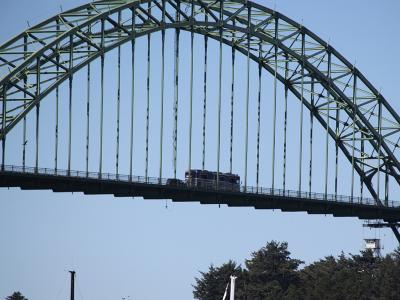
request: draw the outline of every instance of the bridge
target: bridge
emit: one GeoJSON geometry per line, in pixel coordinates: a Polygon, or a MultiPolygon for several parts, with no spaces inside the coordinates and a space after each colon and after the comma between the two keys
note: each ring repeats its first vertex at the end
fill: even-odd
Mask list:
{"type": "Polygon", "coordinates": [[[59,14],[28,29],[0,46],[0,129],[1,149],[0,186],[27,189],[50,189],[56,192],[82,192],[88,194],[111,194],[117,197],[142,197],[148,199],[170,199],[181,202],[198,201],[202,203],[294,211],[381,220],[390,227],[400,242],[397,224],[400,220],[400,204],[390,197],[400,189],[399,162],[400,118],[389,102],[367,79],[361,72],[333,47],[304,26],[278,12],[251,1],[237,0],[104,0],[93,2],[59,14]],[[185,170],[197,169],[216,171],[216,178],[208,188],[185,183],[182,178],[185,170]],[[240,175],[242,181],[238,189],[221,188],[220,178],[223,173],[240,175]],[[172,186],[170,179],[180,179],[184,184],[172,186]]]}

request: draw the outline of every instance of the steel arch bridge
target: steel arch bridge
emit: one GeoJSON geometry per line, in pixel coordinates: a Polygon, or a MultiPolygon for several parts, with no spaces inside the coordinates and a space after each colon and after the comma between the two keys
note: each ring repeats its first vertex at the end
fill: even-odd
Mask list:
{"type": "Polygon", "coordinates": [[[400,117],[381,93],[365,78],[361,72],[330,45],[305,27],[278,12],[251,1],[237,0],[104,0],[93,2],[59,14],[23,32],[0,46],[0,137],[2,141],[0,185],[4,187],[16,186],[25,189],[51,189],[58,192],[79,191],[89,194],[109,194],[181,201],[199,201],[205,204],[226,204],[230,206],[250,206],[260,209],[278,209],[339,216],[353,216],[363,219],[382,219],[393,231],[400,242],[397,224],[400,219],[400,204],[390,200],[389,192],[400,187],[399,162],[400,117]],[[201,186],[177,180],[187,170],[196,168],[214,170],[217,178],[211,185],[201,186]],[[243,184],[238,188],[221,188],[223,178],[232,173],[240,173],[243,184]],[[173,159],[169,164],[165,157],[169,155],[173,159]],[[318,184],[322,193],[314,192],[318,184]],[[164,138],[169,133],[173,138],[164,138]]]}

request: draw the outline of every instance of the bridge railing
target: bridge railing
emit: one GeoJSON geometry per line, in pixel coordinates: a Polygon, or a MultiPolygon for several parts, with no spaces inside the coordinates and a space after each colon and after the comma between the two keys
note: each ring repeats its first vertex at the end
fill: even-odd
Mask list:
{"type": "MultiPolygon", "coordinates": [[[[218,183],[214,180],[200,180],[201,184],[197,183],[195,184],[177,179],[171,179],[140,176],[132,176],[120,174],[106,173],[90,172],[71,170],[27,167],[8,165],[0,165],[0,172],[9,172],[19,174],[32,174],[76,178],[123,182],[127,182],[149,184],[168,186],[184,189],[206,191],[238,192],[252,194],[257,194],[298,199],[304,199],[335,202],[341,202],[377,206],[376,200],[372,198],[358,197],[353,197],[342,195],[329,194],[289,190],[267,188],[265,187],[243,186],[235,184],[218,183]]],[[[400,202],[390,200],[385,203],[385,207],[400,208],[400,202]]]]}

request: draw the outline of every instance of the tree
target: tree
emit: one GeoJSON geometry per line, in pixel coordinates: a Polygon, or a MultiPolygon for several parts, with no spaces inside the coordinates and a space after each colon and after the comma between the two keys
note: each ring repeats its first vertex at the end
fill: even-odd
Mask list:
{"type": "Polygon", "coordinates": [[[381,277],[379,274],[379,267],[381,262],[380,258],[375,257],[371,251],[363,251],[358,255],[351,255],[347,257],[342,253],[337,259],[332,256],[329,256],[306,267],[300,271],[302,283],[300,294],[306,299],[366,299],[387,299],[385,298],[380,298],[380,287],[381,277]]]}
{"type": "Polygon", "coordinates": [[[15,292],[10,296],[9,296],[4,300],[29,300],[25,297],[18,291],[19,292],[15,292]]]}
{"type": "Polygon", "coordinates": [[[253,253],[251,259],[246,261],[246,269],[243,269],[234,262],[230,261],[220,267],[210,266],[208,272],[201,272],[201,278],[196,278],[196,283],[194,286],[194,298],[202,300],[209,300],[222,299],[226,286],[230,279],[231,274],[237,276],[236,282],[235,297],[237,299],[265,300],[270,299],[297,299],[295,287],[299,284],[299,275],[297,270],[302,261],[290,258],[287,243],[280,243],[272,241],[258,251],[253,253]]]}
{"type": "Polygon", "coordinates": [[[208,272],[200,272],[202,278],[195,278],[196,284],[193,286],[194,288],[193,294],[195,299],[204,300],[209,300],[222,299],[224,293],[227,285],[230,280],[230,276],[233,275],[237,277],[237,284],[236,295],[240,294],[240,290],[242,289],[243,275],[243,271],[241,267],[237,265],[234,261],[230,260],[229,262],[224,264],[220,267],[214,267],[212,264],[209,268],[208,272]]]}
{"type": "Polygon", "coordinates": [[[364,300],[398,300],[400,293],[400,248],[384,257],[375,257],[371,251],[362,251],[358,254],[347,256],[343,253],[337,257],[327,256],[299,270],[299,266],[304,262],[291,258],[287,243],[281,243],[272,241],[259,250],[251,254],[251,258],[245,261],[245,268],[238,267],[235,262],[231,261],[219,267],[210,266],[208,272],[201,272],[201,279],[196,279],[194,294],[196,299],[205,300],[221,299],[231,274],[238,276],[235,299],[246,300],[268,300],[273,299],[284,300],[288,299],[307,300],[317,300],[321,299],[332,300],[340,299],[347,300],[357,299],[364,300]]]}
{"type": "Polygon", "coordinates": [[[300,281],[298,270],[299,266],[303,263],[301,260],[291,258],[288,249],[288,244],[284,242],[280,243],[275,241],[271,241],[264,247],[257,251],[252,253],[250,260],[246,260],[246,267],[248,271],[248,279],[246,296],[250,299],[258,300],[259,299],[265,300],[270,299],[280,299],[289,298],[289,292],[292,300],[294,296],[292,290],[299,285],[300,281]]]}
{"type": "Polygon", "coordinates": [[[380,289],[380,293],[381,299],[395,300],[399,298],[400,292],[400,280],[399,282],[400,274],[400,247],[392,254],[386,255],[381,261],[379,268],[378,278],[380,278],[380,283],[379,285],[380,289]]]}

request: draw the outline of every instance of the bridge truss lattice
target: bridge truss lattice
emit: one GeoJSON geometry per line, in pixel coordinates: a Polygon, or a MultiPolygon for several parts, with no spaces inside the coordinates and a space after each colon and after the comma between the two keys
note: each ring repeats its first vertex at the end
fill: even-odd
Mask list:
{"type": "MultiPolygon", "coordinates": [[[[250,63],[256,63],[259,71],[258,98],[255,116],[257,123],[255,128],[256,152],[255,185],[260,185],[260,137],[262,133],[261,116],[261,74],[266,70],[273,78],[273,97],[269,108],[272,112],[271,161],[271,189],[277,186],[276,174],[277,136],[283,136],[282,189],[286,190],[287,172],[287,113],[289,93],[297,98],[301,103],[298,119],[298,156],[296,169],[298,173],[298,191],[305,186],[311,194],[313,181],[313,139],[314,121],[324,129],[326,143],[320,150],[325,153],[324,174],[324,193],[328,194],[328,176],[334,177],[334,194],[337,195],[340,183],[338,168],[340,152],[350,164],[351,189],[349,194],[351,198],[369,193],[379,206],[389,206],[389,183],[400,186],[400,162],[398,158],[400,135],[400,117],[380,92],[364,77],[362,73],[331,46],[304,26],[277,12],[251,1],[169,0],[106,0],[96,1],[59,14],[25,31],[0,46],[0,138],[2,142],[2,167],[7,164],[7,138],[16,126],[23,127],[22,166],[26,166],[27,119],[30,111],[35,116],[34,133],[35,169],[40,168],[40,109],[44,99],[51,97],[57,102],[56,123],[58,119],[59,88],[65,82],[68,86],[67,137],[67,170],[71,169],[73,147],[73,86],[75,74],[87,67],[87,84],[91,84],[91,64],[100,59],[100,84],[98,162],[98,173],[102,174],[105,157],[103,137],[105,91],[105,53],[118,49],[118,105],[121,98],[121,46],[129,44],[134,55],[139,37],[147,37],[148,52],[146,73],[147,79],[146,120],[143,126],[145,134],[145,177],[148,177],[149,151],[150,73],[150,46],[152,34],[161,33],[160,54],[160,109],[159,178],[163,178],[164,128],[166,30],[173,30],[175,35],[174,47],[173,116],[170,126],[172,130],[173,176],[177,178],[178,142],[180,126],[178,122],[178,109],[181,102],[179,81],[180,63],[180,33],[190,32],[190,50],[188,116],[187,169],[193,167],[193,72],[204,65],[204,91],[201,164],[204,169],[206,154],[206,132],[207,78],[207,47],[210,39],[217,43],[219,63],[216,90],[217,107],[216,134],[216,172],[221,173],[221,123],[225,122],[221,114],[223,108],[223,90],[227,86],[222,78],[223,46],[232,50],[232,77],[230,100],[231,106],[227,108],[230,127],[228,154],[229,158],[229,171],[232,172],[234,144],[234,101],[238,101],[235,92],[235,67],[236,53],[241,53],[245,58],[243,113],[243,172],[244,187],[248,185],[249,140],[251,100],[250,63]],[[195,35],[204,36],[204,62],[198,65],[193,56],[195,35]],[[284,106],[284,126],[278,133],[276,113],[279,106],[284,106]],[[328,140],[334,143],[334,167],[329,168],[328,140]],[[279,101],[278,85],[283,87],[283,101],[279,101]],[[308,143],[309,159],[305,160],[303,150],[308,143]],[[303,169],[309,166],[309,175],[305,178],[303,169]],[[308,142],[303,137],[306,127],[308,131],[308,142]],[[360,192],[354,191],[358,179],[360,192]],[[304,119],[304,110],[309,113],[309,119],[304,119]]],[[[135,91],[131,97],[129,133],[129,176],[133,176],[135,91]]],[[[120,173],[120,106],[118,106],[116,150],[116,174],[120,173]]],[[[58,169],[59,126],[55,125],[55,169],[58,169]]],[[[89,125],[87,125],[86,144],[86,172],[89,172],[89,125]]],[[[89,124],[90,92],[88,88],[87,97],[87,123],[89,124]]],[[[138,62],[132,54],[130,62],[133,71],[138,62]]],[[[131,76],[131,86],[135,87],[135,76],[131,76]]],[[[396,235],[400,239],[396,227],[391,226],[396,235]]]]}

